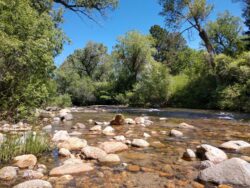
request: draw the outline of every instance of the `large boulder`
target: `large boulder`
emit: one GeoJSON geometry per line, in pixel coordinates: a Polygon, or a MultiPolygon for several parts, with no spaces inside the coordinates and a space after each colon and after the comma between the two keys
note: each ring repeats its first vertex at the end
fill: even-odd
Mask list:
{"type": "Polygon", "coordinates": [[[17,167],[7,166],[0,169],[0,180],[9,181],[15,179],[17,176],[17,169],[18,169],[17,167]]]}
{"type": "Polygon", "coordinates": [[[199,179],[206,182],[212,182],[220,184],[229,184],[237,186],[248,187],[250,187],[250,164],[243,160],[238,158],[232,158],[228,160],[226,160],[218,164],[205,169],[200,172],[198,176],[199,179]]]}
{"type": "Polygon", "coordinates": [[[110,121],[110,125],[123,125],[125,122],[124,116],[122,114],[118,114],[116,115],[114,120],[110,121]]]}
{"type": "Polygon", "coordinates": [[[28,154],[26,155],[21,155],[14,158],[14,165],[20,168],[24,168],[33,167],[36,165],[37,161],[36,155],[35,157],[33,154],[28,154]]]}
{"type": "Polygon", "coordinates": [[[57,131],[53,136],[52,141],[57,142],[68,140],[70,137],[67,131],[61,130],[59,131],[57,131]]]}
{"type": "Polygon", "coordinates": [[[57,145],[58,148],[64,148],[70,150],[70,151],[75,150],[81,150],[82,148],[87,146],[87,142],[86,140],[75,137],[70,137],[69,139],[59,143],[57,145]]]}
{"type": "Polygon", "coordinates": [[[125,150],[129,149],[127,148],[129,147],[125,144],[121,142],[109,141],[111,142],[104,142],[99,145],[99,149],[100,148],[106,152],[107,153],[112,153],[119,152],[125,150]]]}
{"type": "Polygon", "coordinates": [[[52,186],[50,182],[42,180],[36,179],[34,180],[29,180],[19,184],[13,187],[14,188],[52,188],[52,186]]]}
{"type": "Polygon", "coordinates": [[[88,147],[85,147],[81,150],[87,158],[96,159],[104,158],[107,154],[106,152],[101,149],[97,147],[90,146],[86,146],[88,147]]]}
{"type": "Polygon", "coordinates": [[[148,147],[150,145],[146,140],[140,139],[133,139],[132,144],[133,146],[140,147],[148,147]]]}
{"type": "Polygon", "coordinates": [[[77,174],[90,171],[94,169],[91,164],[91,163],[68,163],[64,164],[62,166],[56,167],[51,170],[49,174],[51,176],[56,176],[72,174],[77,174]]]}
{"type": "Polygon", "coordinates": [[[202,160],[208,160],[216,164],[217,163],[219,163],[227,159],[228,158],[225,152],[213,146],[207,144],[203,144],[199,146],[198,146],[196,151],[197,157],[201,159],[202,160]]]}
{"type": "Polygon", "coordinates": [[[242,149],[249,148],[250,146],[250,144],[247,142],[240,140],[237,140],[233,141],[229,141],[224,143],[219,146],[221,148],[226,150],[237,151],[241,150],[242,149]]]}

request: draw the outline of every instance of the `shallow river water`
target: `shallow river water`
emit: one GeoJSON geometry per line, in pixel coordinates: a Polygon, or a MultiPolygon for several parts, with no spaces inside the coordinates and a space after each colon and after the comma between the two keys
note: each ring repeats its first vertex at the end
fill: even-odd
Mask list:
{"type": "MultiPolygon", "coordinates": [[[[108,136],[101,134],[94,134],[88,130],[94,125],[88,122],[89,119],[102,122],[104,121],[108,122],[114,118],[115,114],[119,113],[123,114],[126,118],[134,118],[138,116],[149,116],[153,124],[145,127],[138,125],[132,125],[112,126],[115,130],[115,135],[124,135],[127,139],[132,140],[135,138],[140,138],[144,139],[143,133],[148,133],[152,137],[145,139],[150,143],[150,147],[144,148],[131,147],[126,151],[118,153],[122,163],[116,164],[104,164],[93,160],[89,161],[94,164],[95,170],[74,176],[74,180],[70,181],[67,185],[57,185],[57,187],[100,187],[111,188],[115,187],[119,188],[134,187],[146,188],[177,187],[195,188],[202,187],[196,179],[198,174],[200,161],[198,159],[193,161],[188,161],[182,158],[183,154],[187,148],[195,150],[197,146],[203,143],[212,145],[217,147],[225,141],[234,140],[242,140],[250,142],[250,114],[230,113],[226,113],[215,111],[196,110],[174,109],[144,109],[136,108],[114,107],[115,106],[107,107],[98,107],[97,111],[83,109],[73,113],[74,117],[73,121],[52,125],[52,129],[50,132],[51,136],[55,130],[67,130],[69,133],[74,131],[72,126],[79,122],[86,124],[86,129],[77,129],[83,134],[78,137],[87,140],[88,145],[96,146],[101,142],[108,141],[115,136],[108,136]],[[181,131],[184,136],[180,138],[174,138],[169,136],[169,131],[174,128],[181,131]],[[184,122],[196,127],[196,129],[180,129],[176,128],[178,124],[184,122]],[[166,116],[166,120],[159,119],[166,116]]],[[[60,158],[56,149],[38,159],[39,163],[45,164],[49,170],[56,166],[60,165],[64,158],[60,158]]],[[[246,155],[250,156],[250,153],[227,153],[229,157],[246,155]]],[[[1,187],[7,187],[7,184],[2,183],[1,187]]],[[[210,184],[205,187],[217,187],[210,184]]],[[[38,130],[37,126],[34,130],[38,130]]]]}

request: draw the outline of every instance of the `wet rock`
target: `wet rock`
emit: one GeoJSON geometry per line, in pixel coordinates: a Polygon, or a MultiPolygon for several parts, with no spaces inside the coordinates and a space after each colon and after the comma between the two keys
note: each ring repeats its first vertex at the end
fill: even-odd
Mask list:
{"type": "Polygon", "coordinates": [[[75,137],[70,137],[69,139],[57,144],[57,147],[60,148],[65,148],[71,151],[74,150],[81,150],[82,148],[87,146],[87,142],[86,140],[75,137]]]}
{"type": "Polygon", "coordinates": [[[127,139],[122,135],[117,135],[119,136],[115,136],[114,138],[116,141],[120,141],[123,142],[127,139]]]}
{"type": "Polygon", "coordinates": [[[83,133],[76,131],[74,131],[68,134],[71,136],[81,136],[82,134],[83,133]]]}
{"type": "Polygon", "coordinates": [[[59,151],[59,155],[66,157],[70,157],[71,155],[71,153],[68,149],[64,148],[60,148],[59,151]]]}
{"type": "Polygon", "coordinates": [[[125,120],[125,124],[131,124],[129,125],[134,124],[135,124],[135,121],[131,118],[126,118],[125,120]]]}
{"type": "Polygon", "coordinates": [[[151,137],[148,133],[144,132],[143,135],[145,138],[150,138],[151,137]]]}
{"type": "Polygon", "coordinates": [[[46,131],[48,131],[52,129],[52,125],[47,125],[48,126],[44,126],[42,129],[46,131]]]}
{"type": "Polygon", "coordinates": [[[142,139],[133,139],[132,144],[133,146],[140,147],[148,147],[150,144],[146,141],[142,139]]]}
{"type": "Polygon", "coordinates": [[[217,163],[219,163],[227,159],[227,156],[225,152],[213,146],[207,144],[203,144],[199,146],[198,146],[196,151],[197,157],[198,157],[202,160],[208,160],[216,164],[217,163]]]}
{"type": "Polygon", "coordinates": [[[32,180],[26,181],[15,186],[12,188],[52,188],[52,186],[50,182],[42,180],[36,179],[34,180],[32,180]]]}
{"type": "Polygon", "coordinates": [[[23,178],[28,179],[40,179],[44,176],[43,173],[37,171],[31,170],[26,170],[25,172],[24,170],[23,177],[23,178]]]}
{"type": "Polygon", "coordinates": [[[98,159],[100,162],[108,162],[115,163],[120,162],[120,157],[116,154],[109,154],[103,157],[98,159]]]}
{"type": "Polygon", "coordinates": [[[182,137],[183,135],[183,133],[177,130],[173,129],[170,131],[170,136],[175,137],[182,137]]]}
{"type": "Polygon", "coordinates": [[[74,164],[65,164],[63,165],[52,169],[49,174],[51,176],[56,176],[72,174],[77,174],[90,171],[94,169],[90,163],[81,163],[77,164],[78,163],[74,164]]]}
{"type": "Polygon", "coordinates": [[[125,121],[124,116],[122,114],[118,114],[116,115],[114,120],[110,121],[110,125],[124,125],[125,121]]]}
{"type": "Polygon", "coordinates": [[[109,126],[107,126],[102,132],[103,134],[108,135],[114,135],[114,131],[113,127],[109,126]]]}
{"type": "Polygon", "coordinates": [[[109,141],[111,142],[104,142],[99,145],[99,149],[100,148],[106,152],[107,153],[112,153],[119,152],[125,150],[129,149],[127,148],[129,147],[125,144],[121,142],[109,141]]]}
{"type": "Polygon", "coordinates": [[[33,154],[30,154],[26,155],[21,155],[14,158],[14,165],[20,168],[26,168],[35,166],[37,162],[37,160],[36,156],[32,155],[33,154]]]}
{"type": "Polygon", "coordinates": [[[204,160],[206,161],[201,161],[199,168],[201,170],[208,168],[215,165],[214,163],[208,160],[204,160]]]}
{"type": "Polygon", "coordinates": [[[59,131],[57,131],[53,136],[52,141],[56,142],[68,140],[70,137],[67,131],[61,130],[59,131]]]}
{"type": "Polygon", "coordinates": [[[95,159],[99,159],[103,158],[108,154],[105,151],[97,147],[90,146],[86,146],[88,147],[85,147],[81,150],[87,158],[95,159]]]}
{"type": "Polygon", "coordinates": [[[188,123],[182,122],[184,123],[180,123],[178,126],[178,128],[188,129],[192,129],[196,128],[192,125],[186,124],[188,123]]]}
{"type": "Polygon", "coordinates": [[[127,168],[128,171],[132,172],[136,172],[140,171],[140,167],[136,165],[128,165],[127,168]]]}
{"type": "Polygon", "coordinates": [[[82,123],[76,123],[76,126],[80,129],[85,129],[86,127],[86,125],[82,123]]]}
{"type": "Polygon", "coordinates": [[[227,150],[237,151],[242,149],[249,148],[250,146],[250,144],[244,141],[240,140],[236,140],[234,141],[229,141],[224,143],[219,146],[221,148],[227,150]]]}
{"type": "Polygon", "coordinates": [[[17,167],[7,166],[0,169],[0,180],[7,181],[9,181],[15,179],[17,176],[17,169],[18,169],[17,167]]]}
{"type": "Polygon", "coordinates": [[[91,128],[90,127],[90,131],[102,131],[102,129],[101,125],[97,125],[91,128]]]}
{"type": "Polygon", "coordinates": [[[238,158],[231,158],[233,159],[226,160],[218,164],[211,167],[205,169],[200,172],[198,176],[199,179],[206,182],[212,182],[220,184],[230,184],[240,186],[250,187],[250,164],[243,160],[238,158]]]}
{"type": "Polygon", "coordinates": [[[194,151],[190,149],[186,149],[186,150],[183,155],[183,158],[189,160],[194,160],[196,157],[196,155],[194,151]]]}

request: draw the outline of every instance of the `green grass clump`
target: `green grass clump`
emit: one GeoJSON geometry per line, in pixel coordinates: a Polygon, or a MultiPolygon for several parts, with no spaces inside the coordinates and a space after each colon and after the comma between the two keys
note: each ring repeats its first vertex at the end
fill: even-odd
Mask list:
{"type": "Polygon", "coordinates": [[[33,135],[31,132],[23,137],[8,135],[2,144],[0,144],[0,162],[2,163],[6,163],[13,159],[15,156],[25,154],[29,154],[40,155],[45,152],[49,151],[50,149],[49,139],[47,135],[41,134],[37,134],[33,135]]]}

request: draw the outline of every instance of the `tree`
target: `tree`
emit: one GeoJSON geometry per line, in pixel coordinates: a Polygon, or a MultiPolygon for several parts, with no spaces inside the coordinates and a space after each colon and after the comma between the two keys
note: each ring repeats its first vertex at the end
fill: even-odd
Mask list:
{"type": "Polygon", "coordinates": [[[153,59],[152,55],[155,53],[155,49],[153,46],[153,38],[150,36],[145,36],[136,31],[130,31],[123,36],[118,38],[118,43],[114,48],[113,54],[112,54],[115,60],[117,69],[116,71],[118,74],[118,83],[117,83],[119,88],[116,90],[123,91],[130,90],[132,89],[134,84],[137,80],[144,67],[148,65],[153,59]]]}
{"type": "MultiPolygon", "coordinates": [[[[114,9],[116,8],[118,4],[118,0],[52,0],[56,3],[62,5],[67,9],[72,11],[80,15],[83,15],[96,22],[95,18],[93,18],[93,13],[94,11],[98,12],[101,16],[105,16],[105,11],[109,9],[113,10],[114,9]]],[[[42,1],[44,0],[40,0],[38,1],[42,1]]]]}
{"type": "Polygon", "coordinates": [[[165,21],[167,25],[170,29],[171,28],[177,29],[186,24],[186,23],[190,25],[190,26],[182,31],[183,32],[187,30],[195,28],[194,29],[198,32],[200,37],[204,43],[208,53],[210,54],[210,59],[209,63],[210,63],[212,67],[214,67],[214,63],[213,58],[215,52],[207,33],[203,26],[205,22],[213,8],[212,4],[208,4],[206,0],[159,0],[160,4],[163,8],[160,14],[165,17],[165,21]]]}
{"type": "Polygon", "coordinates": [[[97,67],[105,63],[105,61],[107,58],[107,47],[100,43],[88,42],[85,48],[75,50],[73,54],[70,55],[62,65],[61,68],[65,68],[70,67],[78,73],[80,77],[89,76],[90,78],[94,78],[94,72],[96,71],[97,67]]]}
{"type": "Polygon", "coordinates": [[[242,29],[241,22],[240,18],[233,16],[227,11],[222,14],[219,14],[217,19],[215,21],[211,22],[210,22],[206,25],[206,29],[209,36],[209,38],[214,47],[216,53],[218,54],[223,53],[227,55],[233,56],[241,52],[242,51],[244,46],[240,37],[243,30],[242,29]]]}
{"type": "Polygon", "coordinates": [[[165,29],[161,28],[159,25],[155,25],[150,28],[150,33],[155,40],[155,45],[154,45],[157,50],[157,52],[154,56],[155,60],[159,62],[161,62],[169,66],[172,73],[172,68],[176,62],[176,60],[181,52],[185,50],[187,48],[186,41],[181,35],[180,33],[173,33],[169,32],[165,29]]]}
{"type": "Polygon", "coordinates": [[[51,80],[53,71],[55,69],[54,62],[54,58],[60,51],[64,40],[64,36],[60,29],[55,25],[59,22],[54,22],[54,16],[50,11],[50,6],[46,4],[46,0],[39,4],[43,5],[43,9],[37,8],[34,3],[34,0],[15,0],[11,1],[5,0],[0,0],[0,23],[1,27],[0,34],[0,102],[0,108],[2,112],[6,112],[5,115],[19,117],[30,112],[30,110],[45,103],[50,96],[50,89],[49,84],[51,80]]]}

